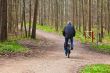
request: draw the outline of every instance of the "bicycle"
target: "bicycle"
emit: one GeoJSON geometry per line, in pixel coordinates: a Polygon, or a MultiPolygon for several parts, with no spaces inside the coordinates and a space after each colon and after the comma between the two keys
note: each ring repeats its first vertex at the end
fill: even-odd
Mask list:
{"type": "Polygon", "coordinates": [[[66,53],[65,51],[67,57],[70,58],[71,48],[71,42],[69,40],[66,50],[65,48],[66,53]]]}

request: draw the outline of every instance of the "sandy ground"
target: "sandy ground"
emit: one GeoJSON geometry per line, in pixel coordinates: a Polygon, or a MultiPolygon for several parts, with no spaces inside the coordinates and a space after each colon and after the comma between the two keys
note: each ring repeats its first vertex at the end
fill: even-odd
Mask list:
{"type": "Polygon", "coordinates": [[[0,73],[77,73],[79,69],[80,68],[85,65],[88,64],[93,64],[97,63],[110,64],[110,55],[107,55],[99,53],[94,52],[84,48],[82,48],[82,44],[81,46],[80,42],[75,42],[75,47],[69,59],[66,57],[65,57],[63,49],[63,45],[64,39],[62,36],[60,36],[53,34],[42,32],[44,31],[37,30],[37,35],[41,36],[41,37],[45,38],[49,41],[53,41],[55,43],[53,43],[54,45],[45,49],[45,47],[42,49],[46,51],[42,54],[40,54],[35,57],[30,57],[26,58],[28,57],[20,58],[7,58],[9,59],[1,58],[0,61],[0,73]]]}

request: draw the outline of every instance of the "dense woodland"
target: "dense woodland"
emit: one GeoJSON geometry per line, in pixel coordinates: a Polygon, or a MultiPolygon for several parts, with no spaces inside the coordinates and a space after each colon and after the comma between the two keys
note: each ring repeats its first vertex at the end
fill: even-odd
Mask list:
{"type": "Polygon", "coordinates": [[[100,34],[100,41],[102,41],[105,36],[110,34],[110,0],[0,0],[0,41],[4,41],[8,39],[10,36],[23,37],[30,37],[34,39],[36,38],[36,28],[38,24],[43,26],[44,25],[48,25],[54,27],[56,30],[57,31],[61,30],[64,26],[65,24],[66,26],[67,21],[72,21],[72,22],[75,26],[76,30],[82,32],[82,33],[85,31],[93,31],[95,32],[95,36],[99,36],[100,34]]]}
{"type": "Polygon", "coordinates": [[[53,73],[84,73],[110,73],[110,65],[106,65],[110,63],[110,0],[0,0],[0,73],[53,73]],[[62,45],[64,42],[64,38],[60,37],[63,29],[69,20],[70,20],[75,27],[76,31],[75,42],[73,51],[71,50],[72,44],[72,43],[65,44],[64,46],[62,45]],[[64,55],[69,57],[70,56],[70,59],[66,59],[62,56],[63,54],[62,50],[64,50],[64,55]],[[48,28],[50,32],[46,31],[43,30],[48,28]],[[85,36],[86,34],[87,32],[89,37],[85,36]],[[40,32],[40,29],[38,28],[42,28],[40,32]],[[91,42],[91,37],[93,38],[91,42]],[[51,33],[55,33],[56,34],[51,34],[51,33]],[[72,54],[70,55],[71,52],[72,54]]]}

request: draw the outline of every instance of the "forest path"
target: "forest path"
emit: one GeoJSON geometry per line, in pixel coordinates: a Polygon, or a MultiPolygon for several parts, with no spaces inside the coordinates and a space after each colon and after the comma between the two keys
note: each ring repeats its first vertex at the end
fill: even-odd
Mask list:
{"type": "MultiPolygon", "coordinates": [[[[12,59],[0,59],[0,73],[77,73],[80,67],[81,67],[87,64],[92,64],[99,63],[110,64],[110,55],[100,54],[102,53],[96,53],[81,47],[81,44],[79,42],[75,42],[75,47],[71,54],[70,58],[65,57],[63,48],[64,38],[61,36],[56,35],[54,34],[48,33],[38,30],[37,31],[37,35],[41,36],[41,37],[45,38],[50,41],[53,41],[55,45],[51,46],[52,47],[47,48],[45,54],[42,54],[38,55],[38,57],[25,58],[21,59],[20,58],[12,59]]],[[[45,49],[45,47],[42,48],[45,49]]]]}

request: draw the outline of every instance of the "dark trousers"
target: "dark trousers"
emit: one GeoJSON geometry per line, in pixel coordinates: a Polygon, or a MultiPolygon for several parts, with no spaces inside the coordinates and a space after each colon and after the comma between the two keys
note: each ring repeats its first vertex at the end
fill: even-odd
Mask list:
{"type": "MultiPolygon", "coordinates": [[[[65,44],[68,45],[68,41],[70,40],[71,44],[71,48],[75,47],[74,46],[73,43],[74,45],[73,40],[73,38],[65,38],[65,44]]],[[[66,47],[67,49],[67,46],[66,47]]]]}

